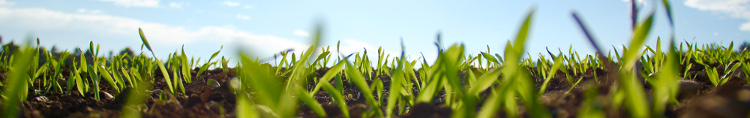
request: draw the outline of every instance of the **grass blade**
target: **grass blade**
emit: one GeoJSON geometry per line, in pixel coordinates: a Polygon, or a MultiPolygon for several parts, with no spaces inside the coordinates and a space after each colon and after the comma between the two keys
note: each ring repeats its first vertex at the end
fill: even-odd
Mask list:
{"type": "Polygon", "coordinates": [[[164,66],[164,65],[156,56],[154,52],[155,51],[152,51],[151,47],[146,38],[142,30],[139,27],[139,33],[143,43],[152,54],[152,55],[155,59],[162,74],[166,82],[171,93],[174,93],[174,88],[172,84],[173,84],[165,67],[164,66]]]}
{"type": "Polygon", "coordinates": [[[346,63],[346,71],[345,71],[347,74],[349,79],[351,79],[356,86],[362,91],[362,93],[365,97],[368,103],[368,104],[372,105],[372,108],[374,108],[376,113],[379,116],[383,116],[382,110],[380,110],[380,105],[376,100],[373,95],[372,91],[369,86],[368,86],[364,76],[351,64],[347,61],[347,58],[343,58],[346,63]]]}
{"type": "Polygon", "coordinates": [[[327,115],[322,106],[314,98],[306,93],[304,89],[300,88],[297,88],[298,93],[297,96],[314,112],[319,116],[317,117],[327,117],[327,115]]]}
{"type": "MultiPolygon", "coordinates": [[[[153,51],[144,34],[142,30],[141,29],[140,27],[139,29],[139,34],[141,38],[143,43],[146,47],[147,49],[153,53],[153,51]]],[[[91,49],[93,49],[92,47],[91,49]]]]}
{"type": "Polygon", "coordinates": [[[217,56],[221,51],[223,48],[223,46],[221,46],[220,50],[212,54],[212,55],[204,65],[202,66],[201,67],[197,74],[196,73],[196,77],[199,77],[204,71],[208,69],[208,68],[211,64],[211,60],[217,56]]]}
{"type": "Polygon", "coordinates": [[[547,76],[548,77],[544,78],[544,81],[539,91],[539,94],[542,94],[547,91],[546,90],[549,83],[552,78],[555,77],[555,76],[559,69],[563,64],[563,56],[558,56],[554,61],[554,65],[552,67],[549,71],[550,71],[547,76]]]}
{"type": "Polygon", "coordinates": [[[120,91],[119,87],[118,86],[118,85],[110,74],[103,66],[97,66],[99,70],[97,71],[99,71],[101,76],[103,76],[106,81],[112,86],[116,93],[119,93],[120,91]]]}
{"type": "Polygon", "coordinates": [[[189,65],[190,65],[187,60],[187,55],[185,53],[184,49],[184,45],[182,46],[181,55],[181,70],[182,76],[187,83],[191,83],[192,82],[192,78],[190,74],[190,70],[189,65]]]}
{"type": "Polygon", "coordinates": [[[320,87],[324,86],[321,84],[324,83],[328,83],[330,80],[331,79],[337,75],[343,70],[345,63],[346,62],[341,61],[340,62],[332,67],[322,76],[318,82],[318,83],[311,93],[310,91],[310,95],[314,95],[315,94],[319,91],[320,87]]]}
{"type": "Polygon", "coordinates": [[[680,86],[679,67],[679,54],[675,50],[675,48],[673,40],[670,40],[670,49],[667,55],[667,60],[664,60],[664,65],[657,76],[657,80],[652,84],[653,88],[653,98],[654,102],[652,115],[660,118],[666,108],[667,102],[672,101],[677,101],[677,97],[679,90],[680,86]]]}
{"type": "Polygon", "coordinates": [[[349,118],[350,117],[348,109],[348,106],[347,106],[343,96],[338,90],[328,83],[320,83],[320,84],[325,91],[331,96],[333,97],[333,98],[339,106],[340,109],[345,118],[349,118]]]}
{"type": "Polygon", "coordinates": [[[623,68],[620,72],[620,84],[623,88],[625,93],[627,93],[627,99],[625,99],[626,107],[630,113],[631,117],[649,117],[649,104],[642,101],[647,101],[646,96],[640,83],[640,82],[636,76],[637,72],[633,72],[636,61],[641,57],[639,53],[646,38],[650,31],[653,19],[653,12],[652,12],[645,21],[636,27],[629,47],[627,51],[624,51],[624,62],[622,68],[623,68]]]}
{"type": "Polygon", "coordinates": [[[28,90],[28,84],[26,84],[29,78],[29,76],[25,73],[30,69],[28,65],[31,61],[35,54],[33,49],[29,48],[27,44],[22,50],[15,51],[13,58],[16,62],[12,63],[9,74],[2,92],[4,97],[2,106],[3,110],[2,112],[2,116],[8,118],[12,118],[17,117],[17,113],[19,113],[19,111],[21,100],[25,100],[28,92],[21,91],[23,90],[28,90]]]}

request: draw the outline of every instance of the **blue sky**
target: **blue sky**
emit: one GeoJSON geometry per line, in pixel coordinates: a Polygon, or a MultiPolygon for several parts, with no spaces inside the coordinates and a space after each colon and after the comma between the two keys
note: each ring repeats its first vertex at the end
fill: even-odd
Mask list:
{"type": "MultiPolygon", "coordinates": [[[[422,53],[431,61],[436,57],[436,48],[433,43],[437,33],[441,32],[444,46],[463,42],[468,54],[476,54],[490,46],[492,53],[501,53],[506,42],[514,38],[525,14],[534,9],[536,13],[532,22],[531,35],[527,43],[527,50],[534,57],[546,47],[567,51],[569,46],[580,53],[590,54],[594,52],[571,17],[571,11],[578,11],[601,45],[608,49],[628,43],[630,37],[629,2],[621,0],[535,0],[501,1],[495,0],[459,1],[336,1],[332,0],[310,1],[228,1],[219,0],[199,1],[165,0],[25,0],[0,0],[0,34],[5,44],[11,40],[23,40],[29,37],[39,37],[44,46],[71,50],[76,47],[87,48],[90,40],[102,46],[101,50],[120,50],[128,46],[138,51],[141,43],[137,30],[142,27],[158,57],[165,57],[185,44],[185,51],[191,56],[207,58],[223,45],[222,55],[233,58],[238,47],[252,50],[261,57],[271,57],[274,53],[291,48],[298,52],[307,48],[311,31],[317,22],[323,22],[325,45],[331,45],[334,50],[337,41],[341,41],[342,53],[362,52],[365,47],[374,56],[379,45],[394,56],[400,52],[400,38],[404,40],[407,54],[414,60],[422,53]]],[[[750,0],[671,0],[675,20],[676,38],[679,42],[685,40],[702,44],[713,43],[728,45],[732,40],[736,43],[750,40],[750,0]]],[[[660,2],[639,0],[638,4],[643,7],[639,15],[643,16],[655,8],[656,15],[654,26],[646,45],[656,45],[656,36],[669,37],[669,25],[660,2]]]]}

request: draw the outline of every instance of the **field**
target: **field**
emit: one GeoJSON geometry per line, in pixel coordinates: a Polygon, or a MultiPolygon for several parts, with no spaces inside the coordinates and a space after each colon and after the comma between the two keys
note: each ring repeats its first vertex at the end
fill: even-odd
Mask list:
{"type": "MultiPolygon", "coordinates": [[[[593,55],[580,55],[572,49],[533,54],[524,51],[534,14],[532,9],[521,23],[513,41],[508,41],[503,53],[485,52],[466,52],[461,44],[445,45],[437,38],[436,43],[437,61],[426,63],[425,57],[407,57],[403,50],[406,46],[402,45],[401,55],[390,55],[381,49],[377,50],[378,59],[370,59],[366,53],[338,54],[338,46],[320,46],[322,26],[318,26],[311,39],[313,43],[304,53],[296,54],[290,51],[283,51],[266,60],[257,57],[268,57],[241,53],[237,56],[240,63],[230,63],[227,57],[217,57],[224,47],[208,58],[188,57],[184,50],[172,53],[166,58],[156,58],[148,41],[148,33],[138,29],[143,44],[140,53],[135,53],[129,49],[107,56],[99,51],[99,46],[91,42],[88,48],[60,51],[39,46],[40,39],[36,39],[36,45],[30,41],[18,45],[13,42],[3,45],[0,54],[0,81],[2,100],[0,104],[3,117],[224,117],[453,117],[750,117],[750,53],[748,43],[738,45],[739,50],[735,51],[734,42],[727,47],[715,44],[700,44],[674,41],[673,34],[664,40],[670,43],[661,44],[663,38],[649,39],[659,42],[654,46],[644,45],[654,20],[653,10],[645,18],[639,19],[633,14],[633,30],[629,44],[620,48],[612,46],[612,51],[602,51],[605,47],[599,47],[582,20],[575,12],[571,13],[585,35],[598,52],[593,55]]],[[[668,1],[664,0],[665,12],[672,23],[668,1]]]]}

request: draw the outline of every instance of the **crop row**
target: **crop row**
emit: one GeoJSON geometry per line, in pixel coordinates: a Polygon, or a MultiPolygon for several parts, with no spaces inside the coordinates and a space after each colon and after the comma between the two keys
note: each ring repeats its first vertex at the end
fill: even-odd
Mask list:
{"type": "MultiPolygon", "coordinates": [[[[168,91],[160,94],[185,95],[185,83],[192,83],[194,78],[199,77],[211,67],[219,67],[223,70],[230,71],[239,77],[232,79],[230,85],[236,98],[237,117],[292,117],[298,114],[298,106],[302,103],[319,116],[326,117],[326,112],[314,96],[322,90],[338,105],[344,117],[351,117],[343,92],[343,82],[354,85],[362,92],[368,106],[364,116],[389,117],[407,113],[408,108],[417,104],[441,101],[453,111],[452,117],[493,117],[501,108],[508,117],[518,117],[522,109],[534,117],[551,117],[550,111],[538,99],[546,93],[551,79],[563,75],[570,87],[569,91],[581,85],[585,74],[604,69],[604,73],[593,72],[593,85],[612,86],[608,91],[613,94],[605,98],[587,95],[579,111],[579,116],[602,116],[604,111],[596,108],[596,99],[611,99],[611,108],[624,108],[631,117],[662,116],[667,105],[678,105],[677,96],[681,79],[693,80],[697,76],[689,70],[705,70],[712,86],[722,86],[732,79],[743,79],[750,83],[750,53],[732,51],[734,43],[727,47],[715,45],[699,45],[686,42],[676,45],[672,35],[666,51],[662,50],[661,38],[657,41],[656,47],[643,46],[653,21],[653,11],[642,22],[633,16],[633,32],[631,42],[619,51],[615,48],[606,54],[600,51],[593,55],[579,56],[577,51],[537,53],[538,59],[522,58],[534,11],[530,11],[524,20],[514,41],[508,42],[504,54],[492,54],[489,49],[478,54],[465,54],[463,45],[455,44],[444,49],[438,38],[438,59],[430,66],[422,56],[412,60],[406,58],[402,44],[401,56],[392,56],[379,48],[377,63],[366,56],[367,51],[346,55],[332,53],[330,47],[320,47],[322,27],[317,27],[312,39],[314,43],[304,52],[298,55],[285,50],[274,56],[274,60],[281,60],[270,64],[247,53],[240,53],[238,62],[231,70],[227,58],[215,59],[221,49],[201,64],[201,58],[188,58],[183,50],[172,53],[164,60],[157,59],[143,32],[139,29],[144,48],[151,52],[151,57],[142,53],[137,55],[121,54],[109,57],[99,56],[99,46],[91,42],[88,50],[53,52],[39,46],[30,46],[28,42],[23,47],[3,46],[0,58],[0,72],[7,74],[2,81],[3,117],[15,117],[21,101],[26,100],[30,90],[40,90],[42,94],[52,93],[77,94],[86,97],[102,98],[102,85],[107,85],[118,97],[128,89],[132,89],[122,110],[123,117],[138,117],[147,96],[145,91],[153,89],[153,83],[159,79],[166,81],[168,91]],[[646,84],[652,88],[649,96],[644,88],[646,84]],[[316,70],[327,70],[323,75],[317,75],[316,70]],[[199,68],[197,74],[191,74],[192,68],[199,68]],[[744,72],[744,78],[733,77],[744,72]],[[537,80],[542,80],[541,85],[536,85],[537,80]],[[382,79],[389,79],[388,84],[382,79]],[[445,96],[438,96],[443,91],[445,96]],[[310,80],[315,84],[307,84],[310,80]]],[[[596,49],[601,50],[577,14],[573,12],[573,17],[596,49]]],[[[668,1],[664,0],[663,4],[672,24],[668,1]]],[[[207,79],[207,84],[216,84],[215,80],[207,79]]]]}

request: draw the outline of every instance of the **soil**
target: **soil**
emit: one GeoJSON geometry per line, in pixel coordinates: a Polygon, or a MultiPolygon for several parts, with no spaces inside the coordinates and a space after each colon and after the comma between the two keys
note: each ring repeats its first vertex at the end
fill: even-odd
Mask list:
{"type": "MultiPolygon", "coordinates": [[[[168,89],[159,71],[155,72],[156,81],[153,90],[149,90],[150,96],[143,108],[142,115],[147,118],[182,117],[235,117],[235,95],[228,89],[229,81],[236,76],[231,73],[233,69],[226,71],[217,69],[207,71],[199,77],[194,77],[192,83],[184,83],[186,94],[164,94],[167,96],[159,96],[168,89]],[[205,84],[209,78],[218,82],[218,86],[205,84]],[[167,97],[161,101],[160,97],[167,97]]],[[[664,116],[671,117],[747,117],[750,110],[750,87],[745,80],[747,76],[739,71],[732,75],[726,85],[715,87],[709,81],[702,67],[694,67],[687,71],[691,79],[682,78],[678,99],[680,106],[670,105],[665,111],[664,116]]],[[[21,104],[22,110],[21,117],[120,117],[120,112],[124,103],[124,97],[117,93],[107,84],[99,84],[102,88],[101,100],[95,100],[90,92],[83,97],[76,91],[69,93],[42,93],[36,88],[31,88],[28,98],[21,104]]],[[[608,100],[609,88],[613,85],[607,83],[611,70],[590,69],[583,73],[574,74],[573,78],[583,78],[581,84],[572,88],[563,72],[558,72],[552,79],[545,94],[541,96],[540,100],[554,117],[576,117],[583,100],[584,91],[588,88],[593,89],[598,89],[600,100],[608,100]]],[[[407,112],[395,117],[418,118],[431,118],[450,117],[452,110],[444,106],[444,102],[441,97],[445,95],[445,91],[440,91],[432,103],[419,103],[412,107],[406,107],[407,112]]],[[[360,117],[369,110],[373,110],[367,105],[361,91],[343,77],[343,94],[349,110],[352,117],[360,117]]],[[[329,117],[343,117],[338,105],[332,101],[328,93],[322,90],[313,96],[322,105],[329,117]]],[[[612,108],[604,107],[603,109],[608,117],[629,117],[624,108],[612,108]]],[[[305,105],[300,103],[298,113],[299,117],[318,117],[305,105]]],[[[390,76],[377,76],[373,74],[366,78],[380,78],[383,82],[385,89],[382,96],[388,96],[388,88],[390,84],[390,76]]],[[[534,67],[530,67],[532,78],[536,78],[536,86],[540,87],[543,81],[534,67]]],[[[489,94],[486,90],[477,103],[481,105],[489,94]]],[[[328,69],[324,68],[316,71],[316,76],[321,77],[328,69]]],[[[650,97],[651,89],[648,84],[644,84],[644,89],[650,97]]],[[[504,111],[500,110],[496,117],[506,117],[504,111]]],[[[521,110],[521,117],[531,117],[523,110],[521,110]]],[[[191,72],[193,76],[197,75],[198,67],[191,72]]],[[[416,88],[412,87],[414,93],[419,94],[416,88]]],[[[313,86],[315,82],[309,81],[308,85],[313,86]]],[[[123,93],[129,92],[131,88],[126,88],[123,93]]],[[[467,75],[464,70],[461,76],[467,75]]],[[[368,79],[370,84],[374,79],[368,79]]],[[[609,101],[600,101],[604,104],[609,101]]],[[[382,101],[388,101],[384,97],[382,101]]],[[[718,73],[723,73],[723,69],[718,73]]],[[[329,81],[333,84],[333,80],[329,81]]]]}

